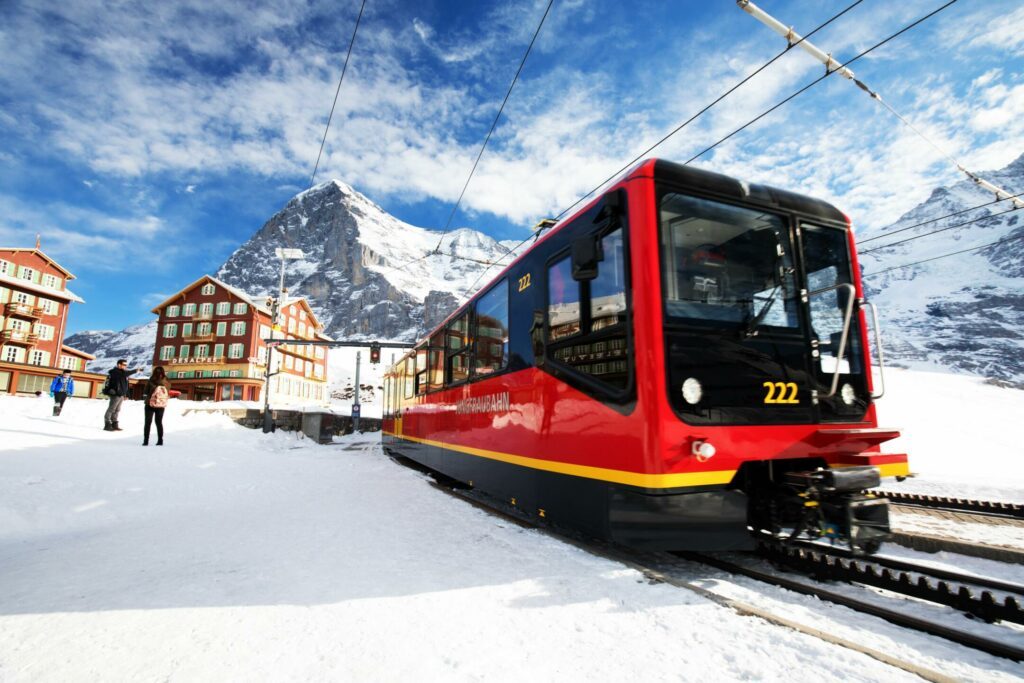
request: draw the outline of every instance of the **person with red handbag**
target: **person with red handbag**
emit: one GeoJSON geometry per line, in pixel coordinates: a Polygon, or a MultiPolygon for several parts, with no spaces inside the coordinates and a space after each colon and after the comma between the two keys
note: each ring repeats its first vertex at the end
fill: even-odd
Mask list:
{"type": "Polygon", "coordinates": [[[157,440],[156,445],[163,446],[163,415],[168,401],[171,396],[170,383],[162,366],[156,366],[145,386],[143,396],[145,416],[143,446],[149,445],[151,425],[155,418],[157,434],[157,440]]]}

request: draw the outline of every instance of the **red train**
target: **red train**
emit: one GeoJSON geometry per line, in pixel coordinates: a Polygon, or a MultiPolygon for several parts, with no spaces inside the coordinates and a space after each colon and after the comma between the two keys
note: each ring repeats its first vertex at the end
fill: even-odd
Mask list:
{"type": "Polygon", "coordinates": [[[648,160],[627,173],[609,191],[549,231],[386,373],[383,445],[390,454],[402,456],[550,522],[637,547],[705,550],[750,547],[756,534],[831,536],[870,552],[888,534],[888,502],[865,493],[883,477],[908,475],[907,456],[881,453],[879,445],[899,432],[877,427],[864,302],[850,222],[839,210],[820,200],[659,160],[648,160]]]}

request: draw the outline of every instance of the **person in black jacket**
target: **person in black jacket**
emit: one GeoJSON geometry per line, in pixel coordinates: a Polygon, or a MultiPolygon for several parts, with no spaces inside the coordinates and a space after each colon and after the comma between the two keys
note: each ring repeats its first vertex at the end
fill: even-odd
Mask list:
{"type": "Polygon", "coordinates": [[[128,393],[128,381],[127,360],[119,359],[115,367],[109,371],[102,393],[109,397],[109,403],[105,415],[105,431],[123,431],[118,425],[118,417],[122,402],[128,393]]]}

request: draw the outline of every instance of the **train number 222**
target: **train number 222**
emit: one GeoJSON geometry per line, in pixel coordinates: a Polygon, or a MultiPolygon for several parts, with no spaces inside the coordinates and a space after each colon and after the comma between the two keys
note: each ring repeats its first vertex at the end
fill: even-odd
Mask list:
{"type": "Polygon", "coordinates": [[[531,286],[531,275],[532,274],[528,273],[522,277],[518,278],[518,290],[520,293],[531,286]]]}
{"type": "Polygon", "coordinates": [[[764,399],[764,404],[799,404],[799,400],[797,397],[797,387],[796,383],[790,382],[771,382],[767,381],[762,384],[767,389],[767,393],[764,399]]]}

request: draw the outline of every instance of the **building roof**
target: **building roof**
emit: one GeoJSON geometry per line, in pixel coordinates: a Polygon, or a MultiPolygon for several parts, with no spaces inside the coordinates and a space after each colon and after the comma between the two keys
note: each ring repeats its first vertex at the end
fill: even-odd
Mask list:
{"type": "Polygon", "coordinates": [[[88,360],[95,360],[96,356],[80,350],[62,344],[61,349],[63,353],[70,355],[78,356],[84,358],[88,360]]]}
{"type": "Polygon", "coordinates": [[[225,283],[214,277],[209,275],[204,275],[180,290],[153,308],[151,312],[158,315],[164,307],[172,303],[179,297],[185,293],[206,282],[209,282],[224,289],[255,309],[268,315],[272,312],[263,303],[258,303],[253,297],[241,290],[225,283]]]}
{"type": "Polygon", "coordinates": [[[11,277],[7,275],[0,275],[0,284],[10,285],[18,287],[51,297],[84,304],[86,302],[68,289],[60,290],[54,290],[20,278],[11,277]]]}
{"type": "Polygon", "coordinates": [[[64,273],[67,279],[76,279],[76,276],[62,266],[39,249],[37,248],[14,248],[0,247],[0,253],[5,252],[31,252],[36,254],[48,262],[63,273],[64,273]]]}

